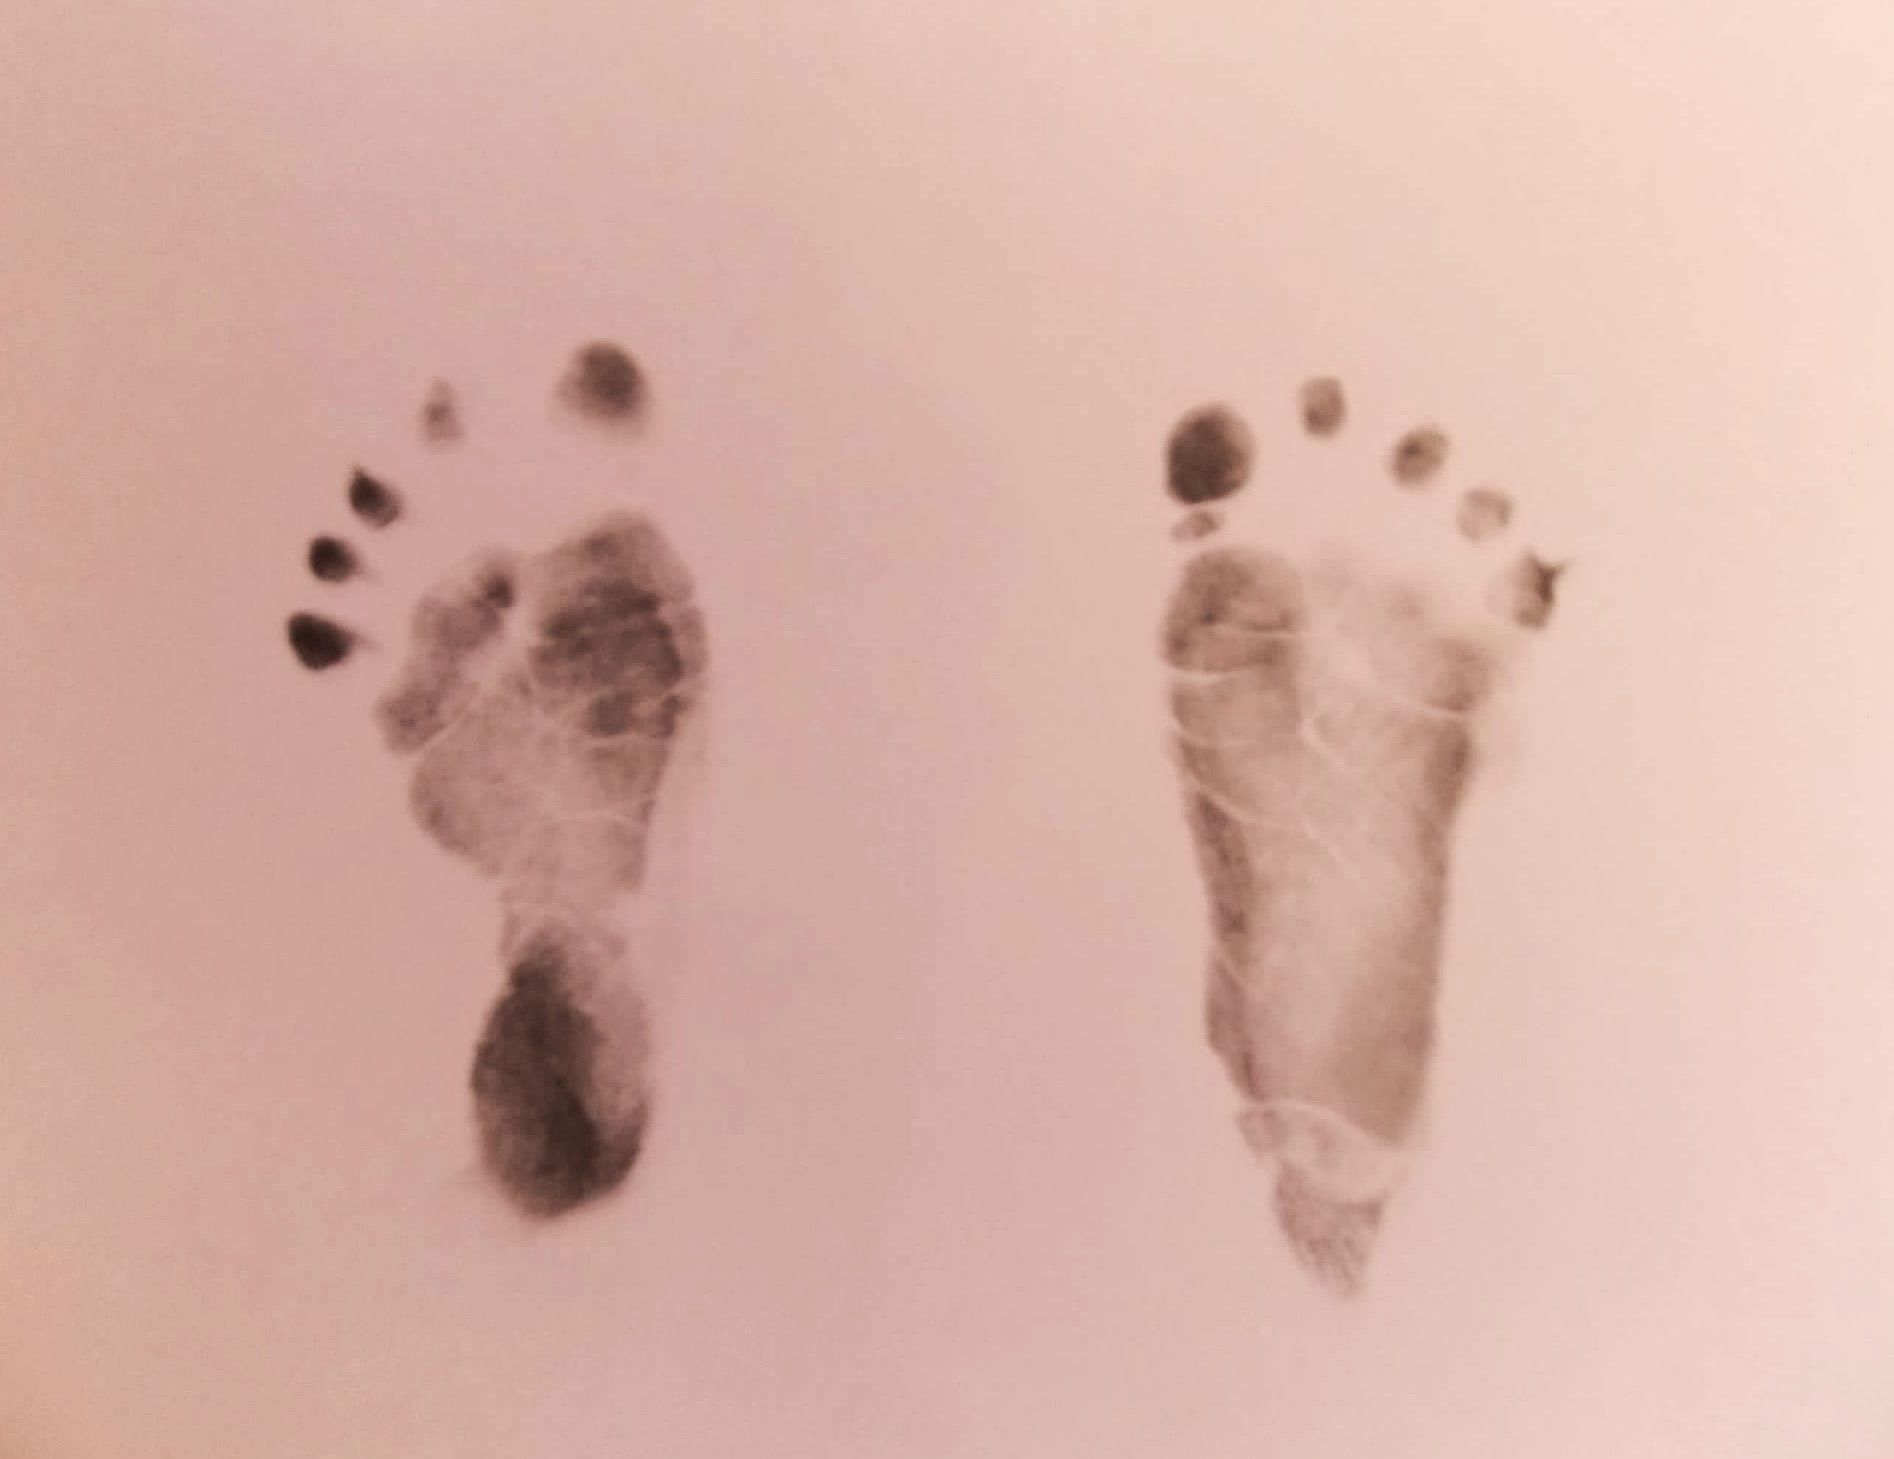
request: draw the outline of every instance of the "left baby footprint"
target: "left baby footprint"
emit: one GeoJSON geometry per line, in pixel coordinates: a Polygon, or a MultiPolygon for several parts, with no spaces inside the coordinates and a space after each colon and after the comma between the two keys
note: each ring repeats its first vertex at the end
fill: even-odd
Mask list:
{"type": "MultiPolygon", "coordinates": [[[[676,791],[680,741],[703,711],[709,652],[691,575],[651,515],[617,508],[578,522],[536,551],[487,547],[418,593],[410,617],[406,658],[380,695],[374,713],[389,751],[413,759],[408,800],[415,819],[436,842],[498,884],[504,981],[472,1057],[471,1090],[484,1167],[518,1210],[553,1217],[615,1191],[635,1165],[654,1105],[650,967],[622,912],[653,894],[648,873],[660,806],[676,791]]],[[[645,398],[642,371],[620,347],[597,341],[581,347],[552,393],[553,409],[572,427],[611,434],[637,417],[645,398]]],[[[314,673],[342,666],[366,640],[338,617],[303,611],[287,619],[286,638],[296,661],[314,673]]],[[[400,484],[358,467],[342,486],[348,509],[367,532],[396,528],[406,507],[400,484]]],[[[307,545],[306,570],[334,589],[353,591],[368,551],[345,536],[320,534],[307,545]]],[[[422,404],[418,432],[430,446],[447,448],[465,435],[452,387],[437,383],[422,404]]]]}

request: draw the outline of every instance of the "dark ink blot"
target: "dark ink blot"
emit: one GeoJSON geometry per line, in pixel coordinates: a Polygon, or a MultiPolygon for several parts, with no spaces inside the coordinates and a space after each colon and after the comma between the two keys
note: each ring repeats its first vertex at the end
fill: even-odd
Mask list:
{"type": "Polygon", "coordinates": [[[1302,388],[1299,395],[1300,413],[1305,430],[1313,436],[1326,437],[1335,435],[1346,421],[1346,402],[1340,381],[1332,377],[1310,379],[1302,388]]]}
{"type": "Polygon", "coordinates": [[[1246,483],[1253,461],[1253,441],[1248,427],[1233,410],[1222,404],[1210,404],[1187,413],[1172,430],[1167,447],[1167,488],[1173,499],[1184,506],[1198,506],[1231,496],[1246,483]]]}
{"type": "Polygon", "coordinates": [[[600,341],[587,344],[577,351],[561,389],[562,398],[572,407],[583,414],[606,420],[625,420],[634,416],[644,403],[646,388],[642,371],[627,352],[615,344],[600,341]]]}
{"type": "Polygon", "coordinates": [[[321,581],[342,582],[355,575],[359,565],[355,552],[344,540],[331,536],[319,536],[310,543],[307,558],[310,572],[321,581]]]}
{"type": "Polygon", "coordinates": [[[331,620],[313,614],[300,612],[291,616],[287,624],[287,638],[294,654],[304,667],[313,671],[324,670],[342,662],[353,649],[355,638],[349,630],[331,620]]]}
{"type": "Polygon", "coordinates": [[[362,470],[357,468],[352,477],[348,489],[348,500],[351,508],[359,518],[372,528],[383,528],[395,521],[401,514],[400,498],[393,488],[362,470]]]}
{"type": "Polygon", "coordinates": [[[1434,426],[1422,426],[1409,431],[1397,442],[1391,457],[1390,468],[1396,481],[1404,486],[1418,487],[1430,480],[1444,464],[1448,453],[1448,441],[1444,432],[1434,426]]]}
{"type": "Polygon", "coordinates": [[[464,435],[456,393],[447,381],[437,381],[431,388],[422,408],[421,425],[423,439],[434,444],[444,444],[458,440],[464,435]]]}
{"type": "Polygon", "coordinates": [[[1470,541],[1479,542],[1487,541],[1502,532],[1511,521],[1514,509],[1512,500],[1507,494],[1492,487],[1480,487],[1469,490],[1462,496],[1457,513],[1457,524],[1462,534],[1470,541]]]}
{"type": "Polygon", "coordinates": [[[474,1057],[471,1082],[484,1157],[492,1174],[522,1210],[540,1218],[558,1215],[615,1190],[635,1163],[642,1141],[646,1107],[616,1128],[596,1111],[595,1067],[601,1035],[564,986],[564,965],[557,951],[539,946],[512,968],[507,989],[493,1007],[474,1057]]]}

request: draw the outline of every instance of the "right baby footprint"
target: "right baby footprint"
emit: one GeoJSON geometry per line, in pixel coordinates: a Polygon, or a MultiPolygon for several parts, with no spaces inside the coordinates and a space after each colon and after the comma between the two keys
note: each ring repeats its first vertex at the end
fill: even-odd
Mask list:
{"type": "Polygon", "coordinates": [[[1448,473],[1449,439],[1439,427],[1420,423],[1351,463],[1342,444],[1350,408],[1339,380],[1310,380],[1289,410],[1312,458],[1309,480],[1247,491],[1257,452],[1251,430],[1231,406],[1212,403],[1184,415],[1167,442],[1168,492],[1185,513],[1173,535],[1191,549],[1163,613],[1160,652],[1168,669],[1173,751],[1210,915],[1207,1035],[1242,1098],[1237,1124],[1253,1152],[1275,1165],[1277,1221],[1299,1261],[1337,1292],[1358,1291],[1386,1206],[1404,1171],[1418,1124],[1434,1039],[1442,928],[1455,819],[1476,760],[1478,720],[1516,647],[1549,621],[1561,568],[1523,550],[1494,559],[1513,523],[1511,497],[1487,484],[1456,492],[1442,521],[1431,503],[1448,473]]]}

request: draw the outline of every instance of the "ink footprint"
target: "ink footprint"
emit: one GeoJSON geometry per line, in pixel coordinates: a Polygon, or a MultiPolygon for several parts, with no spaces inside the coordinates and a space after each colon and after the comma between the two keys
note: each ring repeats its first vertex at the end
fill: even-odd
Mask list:
{"type": "Polygon", "coordinates": [[[1255,443],[1242,417],[1219,403],[1186,414],[1168,439],[1168,492],[1188,512],[1174,537],[1194,545],[1165,607],[1160,653],[1169,673],[1172,748],[1210,916],[1207,1036],[1243,1100],[1238,1127],[1257,1157],[1275,1164],[1277,1222],[1298,1260],[1334,1291],[1358,1291],[1387,1206],[1412,1156],[1433,1048],[1443,926],[1455,821],[1475,766],[1479,723],[1523,639],[1549,621],[1561,569],[1525,551],[1496,567],[1489,558],[1513,523],[1512,498],[1481,485],[1457,495],[1450,527],[1435,514],[1450,443],[1436,426],[1417,426],[1367,461],[1340,445],[1348,409],[1339,381],[1310,381],[1296,403],[1303,459],[1267,493],[1240,493],[1254,471],[1255,443]],[[1230,512],[1257,516],[1222,542],[1230,512]]]}
{"type": "MultiPolygon", "coordinates": [[[[636,1163],[655,1101],[648,956],[626,912],[652,896],[653,823],[674,792],[682,743],[701,716],[709,654],[691,575],[650,516],[615,508],[587,520],[537,552],[484,548],[423,590],[412,607],[405,658],[377,699],[375,717],[388,750],[412,761],[408,799],[413,816],[433,840],[499,886],[504,983],[473,1054],[469,1083],[484,1168],[520,1212],[550,1218],[618,1189],[636,1163]]],[[[642,373],[618,347],[596,343],[579,351],[554,397],[565,420],[609,429],[634,419],[644,398],[642,373]]],[[[370,640],[332,616],[301,611],[287,620],[287,639],[297,660],[312,672],[334,669],[370,640]]],[[[345,488],[350,511],[369,531],[387,531],[403,518],[406,502],[397,484],[358,468],[345,488]]],[[[309,544],[306,564],[315,578],[339,588],[364,577],[361,552],[344,537],[323,535],[309,544]]],[[[436,449],[456,444],[464,432],[452,389],[438,384],[423,403],[419,434],[436,449]]]]}

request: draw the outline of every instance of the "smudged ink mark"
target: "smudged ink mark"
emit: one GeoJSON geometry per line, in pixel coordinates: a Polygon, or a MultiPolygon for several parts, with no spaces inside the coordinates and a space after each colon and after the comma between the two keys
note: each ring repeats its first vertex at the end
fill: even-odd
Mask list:
{"type": "Polygon", "coordinates": [[[1433,426],[1421,426],[1407,432],[1397,442],[1391,455],[1390,468],[1396,481],[1403,486],[1418,487],[1427,484],[1445,463],[1448,453],[1448,441],[1445,433],[1433,426]]]}
{"type": "Polygon", "coordinates": [[[1302,422],[1306,433],[1318,437],[1332,437],[1340,431],[1346,420],[1346,402],[1341,382],[1333,377],[1318,377],[1305,382],[1299,394],[1299,403],[1302,422]]]}
{"type": "Polygon", "coordinates": [[[314,538],[309,545],[307,560],[310,571],[318,579],[329,582],[342,582],[355,575],[359,567],[358,559],[353,549],[342,539],[327,535],[314,538]]]}
{"type": "Polygon", "coordinates": [[[1172,498],[1181,505],[1195,507],[1227,498],[1244,486],[1253,463],[1253,438],[1245,422],[1229,406],[1213,403],[1187,413],[1173,428],[1167,446],[1167,488],[1172,498]]]}
{"type": "Polygon", "coordinates": [[[359,468],[353,472],[348,489],[348,502],[355,515],[368,526],[378,529],[386,527],[400,517],[402,508],[399,496],[392,487],[359,468]]]}
{"type": "Polygon", "coordinates": [[[354,649],[355,637],[349,630],[329,619],[311,613],[299,612],[290,617],[287,623],[287,639],[298,661],[308,670],[321,671],[342,663],[354,649]]]}
{"type": "Polygon", "coordinates": [[[1510,523],[1515,508],[1508,494],[1491,487],[1479,487],[1467,491],[1461,498],[1456,517],[1459,530],[1469,541],[1480,542],[1487,541],[1503,532],[1510,523]]]}
{"type": "Polygon", "coordinates": [[[578,349],[558,393],[565,403],[580,414],[606,421],[628,421],[641,411],[647,392],[642,370],[620,345],[597,340],[578,349]]]}

